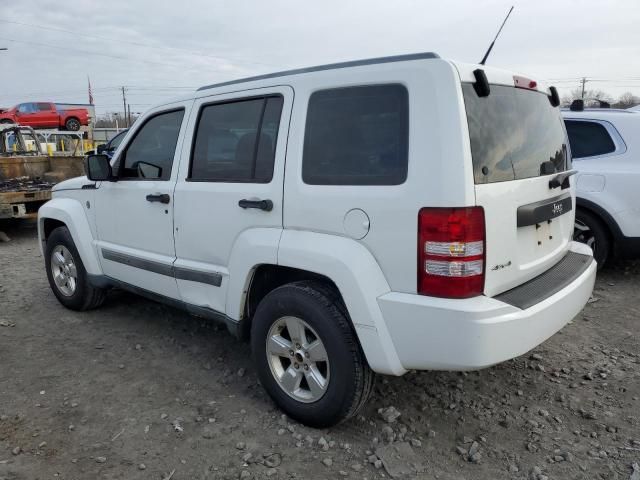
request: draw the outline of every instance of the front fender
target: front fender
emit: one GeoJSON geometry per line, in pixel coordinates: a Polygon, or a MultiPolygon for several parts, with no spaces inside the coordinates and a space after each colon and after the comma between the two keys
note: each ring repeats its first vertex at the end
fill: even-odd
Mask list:
{"type": "Polygon", "coordinates": [[[102,270],[94,246],[94,240],[89,223],[82,204],[77,200],[69,198],[57,198],[49,201],[40,208],[38,214],[38,234],[41,252],[44,254],[45,237],[44,236],[44,224],[46,219],[58,220],[66,225],[70,232],[86,271],[91,275],[102,275],[102,270]]]}
{"type": "Polygon", "coordinates": [[[399,359],[377,301],[378,297],[390,292],[390,288],[377,262],[369,250],[360,243],[349,238],[311,232],[283,230],[278,251],[278,265],[302,269],[326,276],[334,282],[340,291],[369,364],[374,371],[387,374],[400,375],[406,373],[399,359]]]}

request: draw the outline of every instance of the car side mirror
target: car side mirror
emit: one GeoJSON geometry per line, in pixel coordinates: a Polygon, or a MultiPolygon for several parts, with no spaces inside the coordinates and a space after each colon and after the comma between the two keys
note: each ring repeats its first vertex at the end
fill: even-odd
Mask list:
{"type": "Polygon", "coordinates": [[[87,155],[85,162],[85,171],[88,178],[93,181],[98,181],[113,180],[113,175],[109,159],[106,155],[100,154],[95,155],[87,155]]]}

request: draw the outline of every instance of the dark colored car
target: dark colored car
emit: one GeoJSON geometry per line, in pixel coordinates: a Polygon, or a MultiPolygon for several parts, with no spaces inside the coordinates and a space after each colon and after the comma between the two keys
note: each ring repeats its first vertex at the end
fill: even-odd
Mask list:
{"type": "Polygon", "coordinates": [[[117,134],[106,143],[97,147],[97,153],[106,155],[111,159],[117,148],[120,144],[124,138],[128,130],[123,130],[117,134]]]}

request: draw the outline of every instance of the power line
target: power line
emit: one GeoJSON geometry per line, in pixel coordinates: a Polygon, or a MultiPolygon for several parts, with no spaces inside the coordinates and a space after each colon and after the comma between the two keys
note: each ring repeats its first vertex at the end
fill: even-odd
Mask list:
{"type": "MultiPolygon", "coordinates": [[[[72,90],[37,91],[33,92],[24,92],[0,93],[0,98],[8,97],[33,96],[53,96],[69,94],[75,94],[80,91],[84,91],[85,86],[84,85],[72,90]]],[[[198,86],[169,86],[165,87],[157,86],[136,86],[124,85],[129,90],[144,90],[152,91],[156,90],[161,91],[166,89],[167,91],[178,90],[193,91],[197,90],[198,86]]],[[[100,93],[105,97],[105,92],[113,91],[113,94],[120,95],[121,86],[108,86],[104,87],[92,87],[92,91],[100,93]]],[[[135,93],[136,95],[140,95],[142,93],[135,93]]],[[[106,95],[111,95],[111,93],[107,93],[106,95]]]]}
{"type": "MultiPolygon", "coordinates": [[[[55,95],[74,94],[79,91],[84,89],[84,86],[73,90],[67,90],[39,92],[31,92],[9,93],[4,93],[0,94],[0,97],[5,97],[28,96],[44,96],[55,95]]],[[[93,88],[92,90],[95,92],[102,92],[113,89],[118,89],[121,87],[103,87],[99,88],[93,88]]]]}
{"type": "Polygon", "coordinates": [[[89,51],[71,48],[67,46],[60,46],[51,44],[18,40],[0,37],[0,40],[3,40],[11,42],[45,47],[58,49],[62,51],[81,53],[93,56],[99,56],[118,59],[128,61],[133,61],[139,63],[146,63],[166,66],[168,62],[157,62],[121,56],[89,51]]]}
{"type": "Polygon", "coordinates": [[[284,68],[280,65],[271,64],[262,62],[249,61],[231,57],[227,57],[212,55],[200,52],[193,51],[178,47],[171,47],[149,44],[127,40],[98,36],[64,29],[55,27],[40,25],[3,19],[0,18],[0,22],[7,23],[39,29],[52,31],[90,38],[93,38],[110,42],[110,43],[117,42],[148,48],[170,50],[178,51],[188,53],[195,56],[199,56],[222,60],[229,62],[231,60],[242,63],[260,65],[279,68],[284,68]]]}

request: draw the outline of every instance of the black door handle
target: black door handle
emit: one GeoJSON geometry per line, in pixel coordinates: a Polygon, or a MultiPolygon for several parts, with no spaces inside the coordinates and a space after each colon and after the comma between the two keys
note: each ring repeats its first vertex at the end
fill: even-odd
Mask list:
{"type": "Polygon", "coordinates": [[[273,208],[273,203],[270,199],[260,200],[253,200],[243,199],[238,202],[239,206],[244,209],[251,208],[258,209],[266,211],[271,211],[273,208]]]}
{"type": "Polygon", "coordinates": [[[170,195],[168,194],[150,194],[146,196],[146,200],[150,202],[159,202],[164,204],[168,204],[170,201],[170,195]]]}

